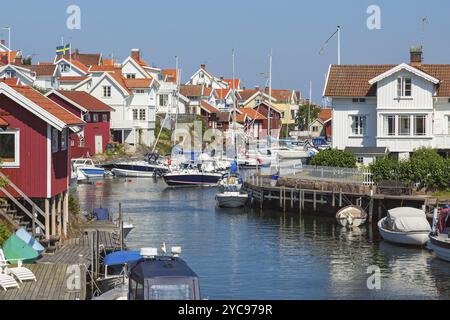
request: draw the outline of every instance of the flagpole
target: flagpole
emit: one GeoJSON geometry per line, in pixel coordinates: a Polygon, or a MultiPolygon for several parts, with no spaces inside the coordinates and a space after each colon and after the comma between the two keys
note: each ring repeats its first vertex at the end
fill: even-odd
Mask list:
{"type": "Polygon", "coordinates": [[[336,27],[338,28],[338,65],[341,65],[341,26],[336,27]]]}

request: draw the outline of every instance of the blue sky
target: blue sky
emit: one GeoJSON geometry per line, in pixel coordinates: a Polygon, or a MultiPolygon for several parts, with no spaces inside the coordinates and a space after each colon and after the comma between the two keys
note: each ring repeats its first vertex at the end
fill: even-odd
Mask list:
{"type": "MultiPolygon", "coordinates": [[[[335,30],[337,25],[342,25],[342,64],[387,63],[407,62],[409,58],[409,46],[421,43],[422,36],[422,18],[426,16],[429,22],[424,32],[425,63],[450,63],[450,43],[445,39],[450,27],[450,2],[445,0],[413,1],[407,0],[371,1],[361,0],[267,1],[239,0],[216,1],[198,0],[146,1],[132,0],[124,1],[86,0],[58,1],[42,0],[34,1],[8,2],[2,5],[3,11],[0,20],[2,26],[11,25],[13,49],[22,49],[26,55],[34,54],[34,61],[49,61],[54,57],[54,47],[60,44],[62,36],[82,52],[102,52],[106,58],[113,52],[116,57],[122,60],[128,55],[131,48],[141,48],[144,59],[150,64],[163,68],[174,68],[174,56],[179,55],[184,80],[196,70],[201,63],[206,63],[209,70],[217,76],[231,76],[231,49],[236,49],[236,71],[246,87],[264,86],[266,81],[260,74],[269,70],[269,52],[273,48],[273,88],[290,88],[300,90],[306,98],[309,94],[309,81],[313,82],[313,100],[320,102],[328,65],[337,61],[336,40],[331,41],[323,54],[319,55],[320,47],[335,30]],[[67,30],[66,25],[66,9],[71,3],[81,7],[81,30],[67,30]],[[367,7],[372,4],[380,5],[381,11],[381,30],[369,30],[366,25],[367,7]]],[[[0,30],[0,37],[7,38],[7,33],[0,30]]]]}

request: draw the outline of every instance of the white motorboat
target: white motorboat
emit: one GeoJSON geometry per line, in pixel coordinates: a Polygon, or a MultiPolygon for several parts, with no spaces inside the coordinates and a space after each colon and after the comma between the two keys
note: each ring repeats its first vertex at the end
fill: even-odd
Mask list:
{"type": "Polygon", "coordinates": [[[91,179],[99,178],[103,178],[105,174],[105,169],[97,166],[93,163],[92,159],[84,158],[76,158],[71,160],[71,164],[72,169],[71,178],[79,181],[83,181],[91,179]]]}
{"type": "Polygon", "coordinates": [[[389,210],[387,217],[379,221],[378,226],[380,233],[384,240],[398,244],[416,246],[424,246],[429,240],[429,235],[431,231],[431,226],[427,220],[425,212],[415,208],[402,207],[389,210]]]}
{"type": "Polygon", "coordinates": [[[222,177],[222,174],[214,172],[208,172],[203,170],[202,163],[195,166],[192,164],[184,164],[181,169],[176,169],[168,173],[163,176],[164,180],[168,186],[173,187],[191,187],[195,186],[210,187],[217,186],[219,181],[222,177]]]}
{"type": "Polygon", "coordinates": [[[361,207],[352,205],[346,207],[342,209],[337,213],[336,217],[338,224],[344,227],[358,227],[366,223],[367,221],[367,214],[361,207]]]}
{"type": "Polygon", "coordinates": [[[216,199],[219,207],[224,208],[240,208],[245,206],[248,201],[249,197],[247,193],[245,193],[238,191],[225,191],[216,195],[216,199]]]}
{"type": "Polygon", "coordinates": [[[439,259],[450,262],[450,206],[446,206],[448,207],[443,208],[438,216],[435,215],[434,219],[433,228],[433,232],[430,236],[430,242],[429,247],[439,259]]]}
{"type": "Polygon", "coordinates": [[[155,153],[150,153],[145,156],[143,160],[124,162],[117,163],[113,164],[111,170],[116,176],[125,177],[141,177],[145,178],[147,177],[162,176],[163,174],[168,172],[168,166],[159,160],[159,155],[155,153]]]}

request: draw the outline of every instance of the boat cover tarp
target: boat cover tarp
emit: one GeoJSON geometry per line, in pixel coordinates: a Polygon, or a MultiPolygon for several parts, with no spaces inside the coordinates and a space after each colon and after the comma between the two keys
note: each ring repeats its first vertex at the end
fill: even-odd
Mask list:
{"type": "Polygon", "coordinates": [[[431,227],[429,223],[426,218],[424,211],[414,208],[403,207],[390,210],[387,217],[385,227],[393,231],[406,232],[416,232],[420,231],[431,232],[431,227]]]}
{"type": "Polygon", "coordinates": [[[100,221],[105,221],[110,220],[110,216],[109,211],[107,208],[98,208],[93,210],[93,214],[96,219],[100,221]]]}
{"type": "Polygon", "coordinates": [[[45,249],[33,236],[28,233],[25,229],[21,228],[15,233],[17,237],[18,237],[28,244],[30,246],[40,254],[45,251],[45,249]]]}
{"type": "Polygon", "coordinates": [[[31,263],[35,261],[40,255],[39,253],[20,238],[17,235],[13,234],[10,238],[3,243],[3,251],[6,259],[14,263],[18,260],[22,260],[23,263],[31,263]]]}
{"type": "Polygon", "coordinates": [[[111,266],[129,264],[133,262],[138,261],[142,259],[142,257],[139,251],[117,251],[119,252],[115,252],[108,255],[104,258],[104,265],[111,266]]]}

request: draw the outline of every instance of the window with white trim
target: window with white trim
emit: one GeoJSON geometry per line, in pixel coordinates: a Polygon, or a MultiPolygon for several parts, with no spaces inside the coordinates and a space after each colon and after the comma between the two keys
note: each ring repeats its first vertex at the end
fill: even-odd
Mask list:
{"type": "Polygon", "coordinates": [[[59,148],[59,137],[58,130],[54,128],[52,130],[52,152],[54,153],[58,152],[59,148]]]}
{"type": "Polygon", "coordinates": [[[107,114],[103,114],[102,117],[102,122],[108,122],[108,115],[107,114]]]}
{"type": "Polygon", "coordinates": [[[363,163],[364,165],[364,157],[357,157],[357,163],[362,165],[363,163]]]}
{"type": "Polygon", "coordinates": [[[396,134],[396,116],[394,115],[386,115],[385,114],[383,124],[384,122],[384,136],[395,136],[396,134]]]}
{"type": "Polygon", "coordinates": [[[133,90],[133,93],[136,94],[141,94],[139,95],[145,94],[145,89],[137,89],[133,90]]]}
{"type": "Polygon", "coordinates": [[[159,105],[164,107],[167,106],[168,106],[169,98],[170,97],[166,94],[160,94],[159,97],[159,105]]]}
{"type": "Polygon", "coordinates": [[[60,70],[62,73],[66,73],[70,71],[70,65],[65,63],[64,63],[60,65],[60,70]]]}
{"type": "Polygon", "coordinates": [[[20,138],[19,131],[0,131],[0,163],[1,161],[0,167],[12,167],[20,165],[20,161],[19,157],[20,153],[20,138]]]}
{"type": "Polygon", "coordinates": [[[93,122],[95,123],[99,122],[99,116],[96,112],[94,115],[93,113],[93,122]]]}
{"type": "Polygon", "coordinates": [[[63,151],[67,150],[67,131],[68,130],[64,129],[63,130],[61,133],[61,150],[63,151]]]}
{"type": "Polygon", "coordinates": [[[407,97],[411,97],[412,95],[412,82],[411,78],[403,77],[399,77],[397,80],[397,96],[398,98],[407,97]]]}
{"type": "Polygon", "coordinates": [[[127,75],[126,73],[126,78],[129,79],[135,79],[136,78],[136,74],[132,74],[128,73],[127,75]]]}
{"type": "Polygon", "coordinates": [[[88,113],[86,114],[85,114],[84,118],[85,122],[91,122],[91,115],[92,114],[88,113]]]}
{"type": "Polygon", "coordinates": [[[414,118],[414,135],[417,136],[425,136],[426,134],[426,116],[424,115],[415,115],[414,118]]]}
{"type": "Polygon", "coordinates": [[[107,98],[111,97],[111,86],[103,86],[103,97],[107,98]]]}
{"type": "Polygon", "coordinates": [[[366,133],[367,118],[366,116],[362,116],[356,115],[358,116],[351,116],[352,122],[352,135],[357,136],[364,136],[366,133]]]}
{"type": "Polygon", "coordinates": [[[133,114],[133,120],[138,120],[138,116],[139,112],[138,109],[134,109],[132,110],[133,114]]]}
{"type": "Polygon", "coordinates": [[[13,70],[6,70],[5,73],[5,78],[15,78],[16,76],[16,72],[13,70]]]}
{"type": "Polygon", "coordinates": [[[409,115],[403,116],[405,115],[401,115],[398,117],[399,127],[399,135],[402,136],[410,136],[411,134],[411,119],[409,115]]]}

